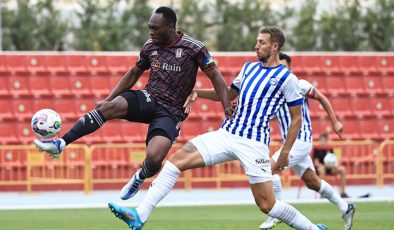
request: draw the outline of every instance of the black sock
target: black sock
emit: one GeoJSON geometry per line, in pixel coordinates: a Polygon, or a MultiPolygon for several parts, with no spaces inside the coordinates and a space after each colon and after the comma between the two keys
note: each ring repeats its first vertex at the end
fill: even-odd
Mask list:
{"type": "Polygon", "coordinates": [[[95,131],[101,127],[104,123],[106,120],[101,112],[97,109],[96,109],[89,112],[79,119],[69,131],[62,137],[67,145],[82,137],[95,131]]]}
{"type": "Polygon", "coordinates": [[[147,178],[153,177],[161,168],[161,164],[155,167],[156,166],[149,166],[148,168],[148,163],[147,165],[146,160],[144,160],[141,172],[140,171],[139,177],[142,181],[143,180],[147,178]]]}

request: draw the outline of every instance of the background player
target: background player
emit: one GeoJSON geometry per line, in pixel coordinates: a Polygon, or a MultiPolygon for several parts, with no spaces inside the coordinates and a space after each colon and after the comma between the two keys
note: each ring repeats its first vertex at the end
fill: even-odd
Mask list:
{"type": "MultiPolygon", "coordinates": [[[[279,63],[279,50],[284,45],[285,39],[282,31],[276,28],[263,28],[257,37],[256,52],[260,62],[249,62],[244,65],[237,78],[234,80],[229,93],[233,99],[239,94],[237,111],[233,119],[226,119],[219,130],[203,134],[186,143],[183,147],[170,157],[157,177],[150,187],[147,194],[138,209],[129,209],[110,203],[109,206],[112,212],[135,230],[141,229],[156,205],[170,192],[181,172],[193,168],[208,166],[228,161],[239,160],[249,178],[250,186],[256,202],[262,212],[274,217],[279,218],[284,222],[297,229],[327,229],[325,225],[314,225],[298,211],[289,205],[280,201],[276,201],[273,193],[271,179],[272,175],[269,154],[269,121],[286,99],[291,115],[291,121],[288,137],[285,142],[276,165],[276,170],[283,170],[288,162],[288,153],[296,138],[301,126],[301,105],[303,100],[301,96],[297,78],[284,66],[279,63]]],[[[220,99],[213,90],[198,91],[198,96],[214,100],[220,99]]]]}
{"type": "MultiPolygon", "coordinates": [[[[302,109],[302,127],[292,148],[289,155],[289,167],[291,167],[304,182],[308,188],[320,193],[321,197],[326,198],[338,207],[343,215],[342,216],[345,222],[345,229],[351,229],[353,217],[355,210],[355,205],[347,203],[336,194],[331,186],[325,181],[319,178],[316,173],[310,155],[309,155],[312,149],[312,126],[309,111],[308,98],[309,98],[319,101],[327,113],[332,124],[334,130],[340,138],[343,132],[343,125],[337,119],[329,101],[320,91],[307,81],[303,80],[299,80],[299,84],[301,88],[301,93],[303,98],[302,109]]],[[[283,142],[285,142],[288,137],[290,115],[288,106],[286,104],[280,108],[276,114],[278,120],[283,142]]],[[[278,200],[280,200],[282,187],[280,178],[278,174],[280,172],[273,169],[273,186],[275,195],[278,200]]],[[[271,217],[268,217],[265,222],[260,225],[260,229],[272,229],[280,220],[271,217]]],[[[290,69],[291,63],[291,58],[287,55],[281,52],[279,56],[281,63],[290,69]]],[[[274,154],[271,160],[272,168],[275,169],[280,155],[280,150],[274,154]]]]}
{"type": "Polygon", "coordinates": [[[149,128],[146,140],[147,148],[146,157],[142,166],[124,187],[121,192],[121,199],[127,199],[134,195],[146,178],[154,176],[161,168],[162,162],[179,134],[179,123],[188,116],[184,113],[183,104],[195,85],[198,66],[203,70],[210,79],[223,105],[226,117],[231,117],[233,110],[229,102],[226,83],[204,45],[204,44],[179,31],[176,31],[176,13],[169,7],[158,7],[149,20],[149,31],[150,39],[144,44],[137,62],[125,75],[105,100],[98,102],[96,108],[79,119],[74,125],[62,138],[50,141],[35,140],[34,143],[40,150],[48,152],[52,157],[56,158],[66,146],[74,141],[99,129],[107,120],[116,119],[124,119],[135,122],[148,123],[149,128]],[[137,81],[144,71],[150,69],[150,74],[148,83],[144,90],[129,90],[137,81]]]}

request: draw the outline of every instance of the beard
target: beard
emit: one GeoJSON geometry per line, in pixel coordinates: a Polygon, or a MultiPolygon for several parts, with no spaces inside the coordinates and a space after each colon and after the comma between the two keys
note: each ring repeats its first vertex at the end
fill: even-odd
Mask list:
{"type": "Polygon", "coordinates": [[[259,54],[261,55],[258,55],[258,57],[259,61],[263,62],[267,62],[268,60],[271,56],[271,54],[263,55],[259,54]]]}

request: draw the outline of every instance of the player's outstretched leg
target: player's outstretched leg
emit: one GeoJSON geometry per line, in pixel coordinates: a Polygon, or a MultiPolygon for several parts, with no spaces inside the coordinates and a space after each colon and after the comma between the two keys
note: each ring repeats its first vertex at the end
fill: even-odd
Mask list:
{"type": "Polygon", "coordinates": [[[108,206],[113,214],[118,218],[124,221],[131,229],[136,230],[140,230],[144,226],[144,222],[141,221],[137,212],[135,208],[131,209],[119,206],[115,204],[111,203],[109,203],[108,206]]]}
{"type": "MultiPolygon", "coordinates": [[[[281,182],[280,177],[278,174],[274,174],[272,178],[273,189],[275,196],[275,197],[277,200],[281,200],[281,196],[282,186],[281,182]]],[[[279,219],[268,216],[268,218],[258,227],[261,229],[271,229],[273,228],[278,224],[282,222],[279,219]]]]}
{"type": "Polygon", "coordinates": [[[61,138],[57,139],[51,140],[34,140],[34,144],[40,151],[44,151],[46,152],[54,159],[59,157],[61,152],[65,147],[66,146],[65,141],[61,138]]]}

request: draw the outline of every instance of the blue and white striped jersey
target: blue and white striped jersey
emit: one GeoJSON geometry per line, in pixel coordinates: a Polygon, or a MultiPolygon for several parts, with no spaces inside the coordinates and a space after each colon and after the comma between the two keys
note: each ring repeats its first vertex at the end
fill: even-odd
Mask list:
{"type": "Polygon", "coordinates": [[[264,67],[261,62],[246,62],[240,72],[231,85],[233,89],[237,90],[238,94],[238,107],[233,119],[225,119],[221,127],[232,134],[265,143],[268,146],[270,141],[269,135],[270,133],[269,122],[275,115],[277,111],[282,105],[286,101],[289,106],[301,105],[303,101],[297,77],[293,74],[283,65],[279,65],[275,67],[264,67]]]}
{"type": "MultiPolygon", "coordinates": [[[[315,92],[312,84],[305,80],[299,80],[299,84],[301,89],[301,94],[303,98],[302,109],[302,124],[301,129],[298,135],[297,139],[301,140],[305,142],[312,143],[312,126],[310,117],[308,101],[307,96],[314,96],[315,92]]],[[[282,141],[286,140],[291,119],[290,113],[287,105],[286,104],[280,108],[276,114],[278,120],[281,133],[282,137],[282,141]]]]}

